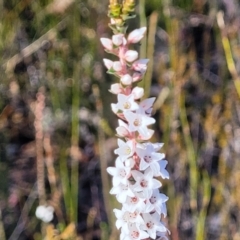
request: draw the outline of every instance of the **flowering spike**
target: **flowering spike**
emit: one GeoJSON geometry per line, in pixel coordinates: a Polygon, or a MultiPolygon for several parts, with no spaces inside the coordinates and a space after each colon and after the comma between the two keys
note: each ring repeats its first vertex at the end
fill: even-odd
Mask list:
{"type": "Polygon", "coordinates": [[[137,240],[162,238],[167,239],[166,235],[169,231],[164,225],[161,218],[167,216],[166,202],[169,198],[158,190],[163,184],[155,177],[160,177],[163,179],[169,179],[169,174],[166,169],[167,162],[165,159],[165,154],[158,152],[164,144],[160,143],[151,143],[149,140],[155,132],[148,127],[156,122],[151,116],[155,98],[141,99],[144,95],[144,89],[133,84],[141,80],[146,72],[147,68],[148,59],[138,59],[138,52],[129,48],[130,45],[138,42],[143,38],[146,31],[146,26],[133,31],[126,37],[123,30],[126,26],[123,19],[131,16],[134,5],[134,0],[125,0],[121,10],[116,0],[112,0],[110,5],[112,6],[110,17],[111,17],[110,27],[114,30],[114,34],[111,39],[103,38],[101,40],[102,44],[107,52],[114,54],[118,57],[118,61],[113,61],[106,59],[103,60],[105,65],[108,70],[108,73],[113,74],[119,78],[120,82],[112,84],[109,91],[117,95],[117,103],[111,103],[112,111],[120,118],[116,130],[118,138],[118,148],[113,152],[117,155],[115,167],[108,167],[107,171],[112,177],[113,186],[109,193],[116,195],[117,201],[122,204],[122,210],[113,209],[117,219],[116,224],[117,229],[121,229],[120,240],[137,240]]]}

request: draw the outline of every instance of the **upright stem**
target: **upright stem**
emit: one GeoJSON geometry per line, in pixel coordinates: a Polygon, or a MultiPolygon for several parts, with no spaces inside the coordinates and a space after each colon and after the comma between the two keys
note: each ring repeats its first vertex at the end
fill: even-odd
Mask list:
{"type": "Polygon", "coordinates": [[[43,111],[45,104],[45,97],[43,93],[39,91],[37,94],[36,106],[35,111],[35,122],[34,122],[36,133],[35,132],[36,144],[36,148],[37,168],[37,185],[40,205],[44,205],[45,203],[46,197],[44,180],[45,178],[44,164],[43,149],[43,130],[42,125],[43,115],[43,111]]]}
{"type": "Polygon", "coordinates": [[[153,67],[154,59],[154,53],[155,41],[155,37],[157,26],[158,17],[158,13],[156,11],[152,13],[149,20],[149,29],[148,40],[147,53],[147,57],[149,60],[148,69],[145,76],[144,80],[145,80],[144,89],[145,95],[144,93],[144,98],[146,98],[150,95],[150,91],[152,80],[153,67]]]}
{"type": "MultiPolygon", "coordinates": [[[[101,177],[102,183],[103,195],[106,212],[108,216],[108,219],[110,226],[113,226],[113,216],[112,211],[111,202],[109,199],[109,193],[110,187],[108,175],[106,173],[107,166],[106,155],[105,147],[106,145],[104,133],[101,125],[99,123],[98,128],[98,137],[99,155],[100,159],[101,177]]],[[[100,95],[98,86],[94,84],[93,89],[93,91],[96,99],[96,103],[97,111],[99,115],[99,117],[102,117],[103,113],[103,108],[102,103],[100,99],[100,95]]]]}
{"type": "MultiPolygon", "coordinates": [[[[45,106],[45,98],[44,94],[40,91],[37,93],[37,97],[35,109],[35,122],[34,120],[35,132],[36,152],[37,172],[37,186],[39,198],[39,204],[43,206],[46,202],[45,183],[45,171],[44,166],[43,145],[43,128],[42,124],[43,118],[43,110],[45,106]]],[[[42,235],[45,235],[45,225],[46,224],[42,223],[41,228],[42,235]]]]}
{"type": "Polygon", "coordinates": [[[6,240],[6,235],[5,234],[4,227],[2,219],[2,212],[0,208],[0,239],[2,240],[6,240]]]}
{"type": "Polygon", "coordinates": [[[70,217],[71,221],[77,223],[78,213],[78,174],[79,159],[76,158],[76,154],[73,152],[78,150],[79,140],[79,116],[78,116],[80,100],[80,87],[79,74],[80,70],[77,63],[76,65],[75,63],[75,70],[73,83],[72,88],[72,123],[71,144],[71,148],[72,152],[71,156],[72,160],[71,167],[71,197],[72,199],[71,204],[72,202],[70,217]]]}
{"type": "MultiPolygon", "coordinates": [[[[145,11],[145,0],[140,0],[139,3],[139,12],[140,22],[140,26],[145,26],[147,25],[147,21],[145,11]]],[[[142,39],[141,43],[140,54],[140,58],[144,58],[146,57],[147,45],[147,39],[145,38],[143,39],[142,39]]]]}
{"type": "MultiPolygon", "coordinates": [[[[139,12],[140,22],[140,26],[146,26],[147,24],[147,22],[145,12],[145,0],[140,0],[139,3],[139,12]]],[[[141,42],[140,53],[140,58],[146,58],[147,46],[147,40],[145,37],[144,40],[143,38],[141,42]]],[[[145,83],[146,83],[145,78],[146,80],[145,76],[142,81],[139,84],[139,86],[143,87],[144,89],[146,88],[145,83]]]]}
{"type": "Polygon", "coordinates": [[[225,31],[225,25],[222,12],[219,12],[217,15],[217,22],[221,32],[222,39],[222,43],[224,51],[228,69],[234,81],[234,84],[238,95],[240,98],[240,78],[238,74],[237,70],[233,57],[231,47],[229,40],[225,31]]]}

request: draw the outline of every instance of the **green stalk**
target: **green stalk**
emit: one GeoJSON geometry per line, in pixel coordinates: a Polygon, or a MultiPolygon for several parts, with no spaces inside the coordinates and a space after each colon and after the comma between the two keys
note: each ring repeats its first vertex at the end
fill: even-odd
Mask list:
{"type": "MultiPolygon", "coordinates": [[[[147,21],[145,13],[145,0],[140,0],[139,3],[139,12],[140,22],[140,26],[147,26],[147,21]]],[[[147,46],[147,40],[148,39],[144,38],[141,40],[140,55],[139,54],[140,58],[140,59],[145,58],[146,58],[147,46]]],[[[145,78],[142,78],[144,79],[140,82],[139,86],[144,88],[145,90],[145,78]]]]}
{"type": "MultiPolygon", "coordinates": [[[[79,119],[78,115],[80,102],[80,87],[79,74],[80,70],[77,62],[74,67],[75,70],[73,83],[72,88],[72,121],[71,140],[71,144],[73,151],[75,147],[76,151],[78,149],[79,137],[79,119]]],[[[71,208],[70,217],[71,221],[77,223],[78,203],[78,176],[79,178],[78,169],[79,163],[78,159],[74,159],[74,155],[72,156],[71,173],[71,195],[72,199],[71,204],[71,208]]]]}
{"type": "MultiPolygon", "coordinates": [[[[72,93],[71,124],[72,122],[71,129],[71,158],[70,181],[71,200],[70,217],[70,221],[76,223],[78,218],[78,190],[79,170],[78,172],[79,164],[79,159],[75,157],[74,151],[79,151],[79,115],[78,117],[80,102],[80,73],[81,69],[80,66],[79,61],[75,61],[73,64],[73,76],[72,89],[72,93]]],[[[72,15],[70,20],[71,24],[71,28],[69,30],[69,35],[71,40],[70,45],[72,52],[76,57],[78,59],[81,57],[81,32],[80,34],[81,21],[80,14],[78,6],[82,1],[77,1],[71,6],[73,7],[72,11],[72,15]],[[74,51],[78,48],[78,52],[74,51]]]]}
{"type": "Polygon", "coordinates": [[[152,77],[154,61],[154,54],[155,38],[157,26],[158,18],[158,14],[156,11],[152,13],[149,20],[149,32],[147,42],[148,42],[147,49],[147,58],[149,59],[148,68],[146,74],[144,78],[144,98],[148,98],[150,94],[150,90],[152,81],[152,77]]]}
{"type": "Polygon", "coordinates": [[[239,97],[240,99],[240,78],[238,74],[237,70],[232,53],[231,46],[228,38],[225,31],[225,25],[222,11],[217,14],[217,22],[219,27],[221,31],[221,38],[226,61],[228,69],[233,79],[236,90],[239,97]]]}
{"type": "MultiPolygon", "coordinates": [[[[106,147],[105,135],[103,129],[99,123],[98,126],[98,137],[99,155],[100,161],[101,177],[102,183],[103,195],[106,212],[108,217],[110,227],[115,225],[113,223],[114,215],[111,209],[113,209],[111,199],[113,198],[109,196],[110,186],[109,179],[108,175],[106,171],[107,167],[108,167],[106,159],[106,147]]],[[[97,112],[102,119],[103,115],[103,108],[102,101],[101,101],[99,88],[97,85],[93,85],[93,92],[95,96],[96,100],[97,112]]]]}
{"type": "Polygon", "coordinates": [[[205,236],[205,225],[207,213],[207,209],[210,201],[211,193],[211,187],[210,176],[209,178],[207,171],[203,172],[203,205],[200,211],[196,228],[196,240],[202,240],[206,239],[205,236]]]}
{"type": "Polygon", "coordinates": [[[197,195],[198,181],[197,162],[196,164],[197,159],[197,155],[194,148],[193,142],[191,136],[189,124],[187,119],[187,115],[185,105],[185,98],[183,92],[182,94],[181,92],[179,101],[180,103],[180,118],[183,130],[183,136],[187,152],[187,157],[189,161],[189,165],[190,169],[189,168],[190,180],[190,205],[193,212],[195,212],[197,207],[197,195]]]}
{"type": "Polygon", "coordinates": [[[68,174],[67,158],[66,151],[66,147],[65,149],[62,145],[62,149],[60,153],[59,166],[59,171],[60,175],[61,183],[63,194],[64,204],[67,212],[67,216],[69,216],[68,210],[71,209],[71,199],[70,182],[68,174]]]}

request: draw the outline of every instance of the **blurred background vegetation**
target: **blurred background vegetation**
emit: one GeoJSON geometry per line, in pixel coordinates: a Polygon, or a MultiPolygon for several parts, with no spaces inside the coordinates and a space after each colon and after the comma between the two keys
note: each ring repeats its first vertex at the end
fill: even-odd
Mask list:
{"type": "MultiPolygon", "coordinates": [[[[118,206],[114,199],[108,193],[111,186],[111,180],[106,173],[106,166],[114,164],[115,157],[112,153],[116,145],[115,130],[117,119],[110,110],[110,102],[116,102],[115,97],[108,92],[109,86],[117,80],[107,75],[102,62],[103,57],[109,57],[99,42],[99,37],[110,37],[112,33],[108,27],[108,0],[0,0],[0,174],[0,240],[51,240],[55,239],[114,240],[118,239],[118,233],[114,226],[113,208],[118,206]],[[41,223],[35,216],[36,206],[48,204],[55,208],[54,220],[50,224],[41,223]]],[[[240,240],[240,129],[240,38],[239,31],[240,23],[239,8],[240,0],[138,0],[136,7],[137,17],[129,22],[129,31],[140,26],[148,25],[148,34],[138,47],[142,57],[148,57],[151,61],[145,78],[141,85],[145,87],[146,96],[155,96],[154,115],[157,121],[154,127],[156,131],[153,141],[164,142],[164,151],[169,162],[168,167],[171,177],[169,181],[164,182],[162,191],[169,196],[167,225],[171,232],[169,239],[200,240],[240,240]]]]}

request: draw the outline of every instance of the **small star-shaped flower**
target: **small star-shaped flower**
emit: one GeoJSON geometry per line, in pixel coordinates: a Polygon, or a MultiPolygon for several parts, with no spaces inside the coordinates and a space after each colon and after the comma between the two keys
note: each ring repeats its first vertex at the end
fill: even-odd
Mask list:
{"type": "Polygon", "coordinates": [[[165,154],[155,152],[155,150],[153,144],[149,143],[144,143],[146,144],[137,144],[136,151],[141,160],[139,169],[142,170],[146,170],[149,166],[152,171],[154,176],[160,176],[160,173],[158,173],[160,170],[159,164],[158,161],[159,161],[165,157],[165,154]]]}
{"type": "Polygon", "coordinates": [[[134,96],[133,94],[127,95],[129,96],[122,94],[118,94],[117,99],[118,97],[118,103],[116,104],[111,104],[112,109],[114,113],[122,112],[127,111],[133,111],[139,108],[138,104],[134,101],[134,96]]]}
{"type": "Polygon", "coordinates": [[[142,136],[146,138],[151,134],[148,129],[147,126],[152,124],[155,123],[155,119],[150,117],[146,115],[142,112],[140,111],[136,111],[136,113],[130,111],[126,111],[125,113],[124,111],[124,116],[128,122],[130,130],[135,132],[136,130],[142,136]]]}
{"type": "Polygon", "coordinates": [[[160,215],[163,214],[166,218],[167,213],[166,204],[166,202],[169,198],[164,194],[160,193],[158,189],[154,189],[151,196],[150,194],[147,198],[146,203],[146,207],[145,211],[148,212],[150,212],[154,210],[160,215]]]}
{"type": "Polygon", "coordinates": [[[116,167],[108,167],[107,170],[108,173],[113,176],[112,180],[113,182],[113,186],[117,186],[121,183],[126,184],[128,179],[130,175],[130,172],[131,168],[129,167],[124,166],[123,162],[121,161],[119,157],[116,160],[116,167]]]}
{"type": "Polygon", "coordinates": [[[118,148],[113,152],[116,154],[118,154],[121,160],[124,161],[128,158],[132,156],[134,152],[134,144],[132,140],[130,140],[126,142],[122,141],[124,140],[118,139],[118,144],[119,148],[118,148]]]}
{"type": "Polygon", "coordinates": [[[138,192],[143,192],[143,196],[145,197],[152,194],[153,189],[156,189],[161,187],[162,185],[159,181],[153,178],[153,173],[148,168],[144,173],[144,174],[136,170],[133,170],[131,171],[132,175],[136,182],[132,187],[133,191],[138,192]]]}
{"type": "Polygon", "coordinates": [[[165,226],[160,222],[160,220],[157,221],[151,214],[147,213],[143,213],[142,215],[144,220],[144,225],[141,225],[141,229],[146,230],[149,235],[152,239],[156,239],[156,235],[158,231],[161,232],[166,232],[167,230],[165,226]]]}

